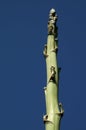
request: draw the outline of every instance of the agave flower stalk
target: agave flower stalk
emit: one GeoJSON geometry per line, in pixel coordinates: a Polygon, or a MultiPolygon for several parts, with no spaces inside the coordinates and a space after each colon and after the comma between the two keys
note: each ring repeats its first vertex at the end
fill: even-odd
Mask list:
{"type": "Polygon", "coordinates": [[[56,21],[58,20],[58,17],[56,13],[55,9],[51,9],[49,14],[48,29],[47,44],[45,45],[43,53],[46,61],[47,80],[46,88],[45,86],[44,89],[46,105],[46,113],[43,117],[43,120],[45,125],[45,129],[48,130],[60,130],[60,124],[61,118],[64,112],[63,107],[62,109],[62,105],[63,104],[59,103],[58,94],[59,77],[60,67],[59,69],[57,60],[58,46],[58,29],[56,25],[56,21]]]}

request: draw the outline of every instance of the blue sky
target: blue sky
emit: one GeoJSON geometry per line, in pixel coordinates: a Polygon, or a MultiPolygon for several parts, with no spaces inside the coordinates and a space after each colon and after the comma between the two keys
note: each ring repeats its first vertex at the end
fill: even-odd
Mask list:
{"type": "Polygon", "coordinates": [[[46,84],[46,67],[45,60],[42,53],[44,45],[47,41],[47,24],[49,11],[52,7],[56,9],[59,19],[57,24],[59,29],[59,44],[58,59],[59,65],[62,69],[60,76],[59,95],[59,99],[63,104],[65,112],[64,116],[61,122],[61,130],[86,130],[86,117],[85,119],[86,113],[86,74],[86,0],[60,0],[48,1],[50,0],[45,1],[23,0],[0,0],[0,130],[29,130],[29,129],[33,130],[37,129],[38,130],[44,130],[44,125],[42,121],[42,117],[45,112],[45,100],[43,90],[43,88],[46,84]]]}

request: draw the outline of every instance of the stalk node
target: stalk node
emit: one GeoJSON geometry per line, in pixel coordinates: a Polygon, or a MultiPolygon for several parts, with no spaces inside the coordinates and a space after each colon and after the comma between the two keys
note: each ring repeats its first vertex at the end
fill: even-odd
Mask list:
{"type": "Polygon", "coordinates": [[[50,51],[52,52],[57,52],[58,48],[59,47],[55,47],[55,48],[50,51]]]}
{"type": "Polygon", "coordinates": [[[57,82],[55,80],[56,70],[55,72],[55,67],[53,66],[51,66],[50,71],[51,71],[51,75],[49,79],[49,83],[50,81],[57,82]]]}
{"type": "Polygon", "coordinates": [[[64,109],[63,108],[62,103],[59,103],[59,106],[60,112],[56,113],[62,117],[64,113],[64,109]]]}
{"type": "Polygon", "coordinates": [[[45,58],[49,57],[48,56],[47,51],[47,45],[45,44],[43,53],[45,58]]]}
{"type": "Polygon", "coordinates": [[[44,123],[48,122],[53,123],[49,118],[49,116],[47,114],[43,116],[43,119],[44,123]]]}

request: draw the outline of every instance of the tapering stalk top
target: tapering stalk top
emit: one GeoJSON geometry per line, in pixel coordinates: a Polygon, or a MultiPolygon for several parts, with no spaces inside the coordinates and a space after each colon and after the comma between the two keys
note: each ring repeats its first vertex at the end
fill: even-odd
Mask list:
{"type": "Polygon", "coordinates": [[[48,27],[48,35],[54,35],[55,37],[56,39],[57,37],[57,30],[56,23],[58,19],[58,17],[56,13],[55,9],[52,8],[49,13],[48,27]]]}

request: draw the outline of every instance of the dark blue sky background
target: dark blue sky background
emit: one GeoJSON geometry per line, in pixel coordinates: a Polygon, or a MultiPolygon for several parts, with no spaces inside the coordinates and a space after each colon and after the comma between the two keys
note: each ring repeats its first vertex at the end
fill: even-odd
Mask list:
{"type": "Polygon", "coordinates": [[[86,130],[86,0],[57,0],[51,1],[47,0],[43,1],[36,0],[0,0],[0,130],[44,130],[44,125],[42,121],[42,117],[45,112],[45,100],[44,95],[43,88],[46,84],[46,67],[45,60],[43,57],[42,53],[44,45],[47,41],[47,24],[49,11],[52,7],[55,8],[59,17],[58,23],[59,31],[59,46],[58,59],[59,65],[62,69],[60,77],[60,86],[59,99],[63,104],[65,111],[64,117],[61,122],[61,130],[86,130]]]}

